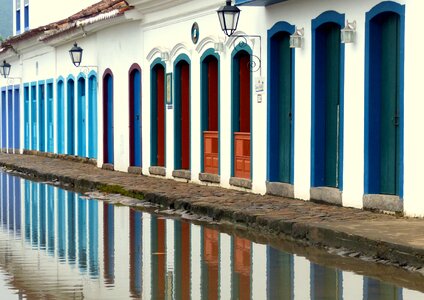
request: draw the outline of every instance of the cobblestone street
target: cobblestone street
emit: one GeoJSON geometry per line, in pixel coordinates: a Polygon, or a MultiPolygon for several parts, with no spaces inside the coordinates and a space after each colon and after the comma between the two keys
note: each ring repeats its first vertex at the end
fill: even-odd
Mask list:
{"type": "Polygon", "coordinates": [[[418,233],[424,232],[424,220],[399,217],[355,209],[346,208],[272,196],[262,196],[249,193],[169,180],[100,169],[91,164],[31,155],[1,154],[0,155],[0,165],[18,171],[46,180],[55,180],[73,185],[77,188],[94,189],[104,184],[122,187],[125,190],[143,196],[146,200],[162,205],[167,208],[184,209],[196,214],[208,216],[216,220],[224,220],[277,234],[281,233],[298,240],[302,240],[314,245],[343,248],[379,259],[390,260],[393,264],[406,265],[421,268],[424,261],[424,237],[418,233]]]}

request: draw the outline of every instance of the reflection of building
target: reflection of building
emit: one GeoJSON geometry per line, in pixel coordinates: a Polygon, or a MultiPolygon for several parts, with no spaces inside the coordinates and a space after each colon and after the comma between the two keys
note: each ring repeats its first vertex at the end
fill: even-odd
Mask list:
{"type": "Polygon", "coordinates": [[[71,293],[78,298],[121,298],[140,297],[148,299],[273,299],[280,297],[287,299],[377,299],[378,295],[383,299],[417,299],[418,293],[354,274],[317,265],[302,257],[282,252],[269,246],[257,244],[242,238],[225,234],[212,229],[131,210],[127,207],[118,207],[93,200],[87,200],[72,192],[66,192],[55,187],[34,183],[0,173],[0,268],[13,276],[14,280],[9,286],[28,296],[39,292],[40,286],[46,288],[45,294],[64,299],[71,293]]]}
{"type": "Polygon", "coordinates": [[[83,1],[69,1],[66,5],[53,0],[14,1],[15,32],[22,32],[3,43],[0,52],[0,61],[7,60],[12,66],[11,76],[22,80],[1,80],[1,148],[9,152],[28,150],[83,156],[96,159],[99,167],[105,164],[118,170],[190,180],[197,183],[215,183],[225,187],[240,187],[258,193],[272,193],[306,200],[315,199],[360,208],[364,207],[403,211],[408,215],[424,215],[424,206],[420,204],[420,188],[413,171],[424,164],[417,140],[423,119],[419,117],[424,108],[419,98],[420,86],[416,73],[424,63],[414,39],[416,27],[404,24],[420,24],[420,17],[413,13],[406,15],[404,10],[415,12],[423,10],[422,2],[409,0],[386,1],[372,0],[353,2],[300,0],[290,1],[234,0],[242,9],[237,36],[249,34],[262,37],[224,38],[215,11],[225,1],[164,1],[158,4],[156,0],[136,1],[103,0],[78,12],[83,1]],[[75,41],[83,48],[83,68],[74,68],[67,53],[75,41]],[[350,28],[356,27],[355,44],[343,44],[340,35],[349,19],[350,28]],[[290,37],[297,29],[304,32],[302,49],[290,49],[290,37]],[[40,18],[47,4],[53,11],[59,4],[64,15],[54,14],[40,18]],[[190,36],[195,22],[198,26],[194,44],[190,36]],[[406,136],[405,127],[412,131],[406,136]]]}

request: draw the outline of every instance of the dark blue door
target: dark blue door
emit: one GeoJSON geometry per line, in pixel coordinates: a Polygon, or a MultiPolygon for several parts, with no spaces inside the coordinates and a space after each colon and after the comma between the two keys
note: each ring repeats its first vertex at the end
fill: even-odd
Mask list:
{"type": "Polygon", "coordinates": [[[19,149],[20,147],[20,91],[19,86],[15,86],[14,93],[14,127],[13,125],[14,131],[14,141],[13,148],[15,149],[19,149]]]}
{"type": "Polygon", "coordinates": [[[74,88],[75,84],[73,79],[68,79],[67,86],[67,144],[67,154],[73,155],[74,153],[74,139],[75,141],[74,134],[74,110],[75,92],[74,88]]]}
{"type": "Polygon", "coordinates": [[[130,97],[130,144],[131,148],[130,153],[130,162],[132,166],[141,166],[142,160],[141,137],[141,74],[139,70],[134,70],[130,75],[131,84],[130,97]]]}
{"type": "Polygon", "coordinates": [[[104,113],[104,162],[112,164],[114,163],[114,146],[113,123],[113,78],[111,72],[105,75],[103,81],[104,113]]]}
{"type": "Polygon", "coordinates": [[[12,87],[9,87],[8,92],[7,111],[7,124],[8,122],[7,128],[8,134],[7,142],[7,146],[5,146],[9,149],[13,148],[13,92],[12,87]]]}

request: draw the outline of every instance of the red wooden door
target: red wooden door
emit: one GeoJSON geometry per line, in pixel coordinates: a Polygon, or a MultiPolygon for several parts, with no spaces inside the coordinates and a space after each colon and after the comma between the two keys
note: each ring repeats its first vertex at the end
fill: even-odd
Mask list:
{"type": "Polygon", "coordinates": [[[219,146],[218,139],[218,132],[216,131],[205,131],[203,132],[204,136],[204,172],[207,173],[214,174],[218,174],[219,162],[218,150],[219,146]]]}
{"type": "Polygon", "coordinates": [[[250,99],[251,83],[249,65],[250,67],[250,57],[247,53],[246,55],[241,55],[239,59],[239,101],[239,132],[235,132],[234,135],[234,175],[236,177],[249,179],[250,177],[251,162],[250,143],[250,99]]]}
{"type": "Polygon", "coordinates": [[[188,63],[182,63],[181,66],[181,169],[190,169],[190,84],[189,79],[190,81],[189,67],[188,63]]]}
{"type": "Polygon", "coordinates": [[[165,166],[165,122],[164,117],[165,113],[164,92],[164,68],[160,67],[157,70],[157,92],[156,90],[157,96],[157,166],[165,166]]]}
{"type": "Polygon", "coordinates": [[[208,130],[203,132],[204,136],[204,172],[212,174],[218,174],[219,168],[219,160],[218,123],[218,60],[214,58],[209,60],[208,65],[208,126],[208,130]]]}

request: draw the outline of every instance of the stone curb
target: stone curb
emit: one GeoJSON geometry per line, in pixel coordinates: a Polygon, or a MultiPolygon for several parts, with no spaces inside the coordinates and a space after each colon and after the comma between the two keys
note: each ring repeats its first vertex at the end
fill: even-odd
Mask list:
{"type": "MultiPolygon", "coordinates": [[[[351,234],[319,224],[267,216],[262,212],[249,212],[248,208],[241,211],[226,207],[217,206],[209,202],[200,202],[194,203],[188,198],[179,198],[175,196],[149,192],[144,194],[138,191],[125,189],[127,192],[143,195],[145,200],[172,209],[182,209],[198,215],[207,216],[217,221],[228,221],[234,224],[257,230],[263,233],[268,233],[276,235],[283,235],[294,240],[303,242],[309,245],[324,248],[342,248],[352,252],[357,252],[361,255],[387,261],[391,263],[402,267],[409,266],[420,268],[424,265],[424,249],[378,240],[370,239],[360,235],[351,234]]],[[[0,162],[0,166],[43,180],[56,181],[63,185],[70,185],[76,189],[84,189],[95,190],[102,186],[110,185],[101,181],[82,179],[71,176],[64,176],[47,173],[5,162],[0,162]]]]}

